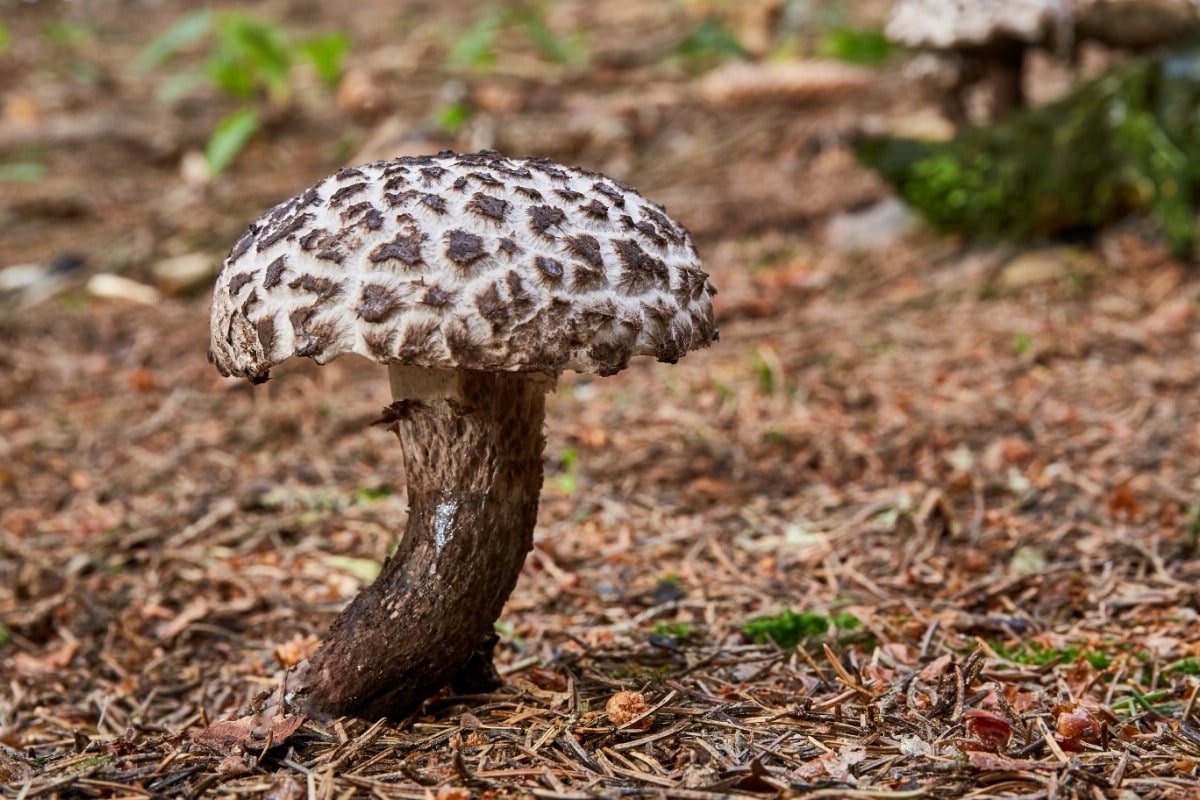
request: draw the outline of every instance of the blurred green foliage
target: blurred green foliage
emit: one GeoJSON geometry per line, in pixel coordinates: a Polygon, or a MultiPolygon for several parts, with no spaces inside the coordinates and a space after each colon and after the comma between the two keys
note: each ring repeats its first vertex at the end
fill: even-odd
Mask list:
{"type": "Polygon", "coordinates": [[[544,10],[538,3],[507,3],[486,11],[471,25],[455,37],[446,58],[446,67],[453,72],[485,72],[494,67],[497,59],[496,46],[502,33],[518,29],[544,60],[557,65],[579,66],[587,63],[588,51],[585,34],[581,31],[574,31],[567,35],[556,34],[546,23],[544,10]]]}
{"type": "Polygon", "coordinates": [[[824,33],[818,45],[818,56],[864,65],[878,65],[894,55],[898,48],[882,34],[876,31],[867,31],[848,28],[834,28],[824,33]]]}
{"type": "Polygon", "coordinates": [[[861,622],[850,613],[841,613],[832,617],[815,612],[808,611],[798,614],[786,608],[779,614],[752,619],[743,624],[742,631],[758,644],[773,643],[783,649],[792,649],[806,640],[822,636],[828,632],[832,625],[844,631],[854,630],[861,626],[861,622]]]}
{"type": "Polygon", "coordinates": [[[201,67],[189,66],[160,80],[158,95],[161,100],[170,102],[185,96],[205,82],[238,102],[238,108],[224,117],[213,130],[206,145],[205,154],[210,175],[218,175],[229,165],[263,123],[258,102],[263,101],[279,106],[287,104],[295,90],[293,67],[300,61],[308,61],[322,81],[331,87],[340,79],[342,58],[349,48],[348,39],[341,33],[324,34],[294,41],[281,26],[241,11],[213,11],[206,9],[187,14],[146,46],[133,61],[134,70],[139,75],[148,74],[190,51],[200,49],[205,55],[201,67]]]}
{"type": "Polygon", "coordinates": [[[1200,48],[1194,43],[1188,47],[1136,58],[1079,87],[1059,102],[1024,111],[993,124],[963,129],[951,141],[933,142],[887,137],[866,137],[857,144],[859,158],[887,179],[905,201],[919,210],[936,229],[974,236],[1028,241],[1079,229],[1095,229],[1133,212],[1146,213],[1157,222],[1174,256],[1192,257],[1197,243],[1196,203],[1200,182],[1200,48]]]}
{"type": "Polygon", "coordinates": [[[8,49],[11,39],[8,29],[1,21],[0,24],[0,53],[4,52],[8,49]]]}
{"type": "Polygon", "coordinates": [[[736,36],[725,23],[718,19],[706,18],[697,22],[688,35],[675,47],[674,55],[689,63],[702,68],[708,68],[726,60],[746,58],[748,54],[736,36]]]}

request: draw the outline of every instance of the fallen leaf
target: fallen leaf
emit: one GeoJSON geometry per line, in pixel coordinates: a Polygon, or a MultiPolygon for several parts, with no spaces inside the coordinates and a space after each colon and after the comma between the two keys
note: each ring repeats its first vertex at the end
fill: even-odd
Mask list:
{"type": "Polygon", "coordinates": [[[223,751],[237,747],[247,751],[263,751],[267,749],[281,746],[300,728],[306,718],[300,715],[275,716],[267,720],[258,715],[251,715],[232,720],[219,721],[206,728],[192,732],[191,738],[199,744],[223,751]]]}

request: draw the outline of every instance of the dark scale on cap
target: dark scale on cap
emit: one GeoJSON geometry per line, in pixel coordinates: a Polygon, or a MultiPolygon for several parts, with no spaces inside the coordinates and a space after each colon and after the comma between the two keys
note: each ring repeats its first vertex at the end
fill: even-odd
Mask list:
{"type": "Polygon", "coordinates": [[[363,333],[363,339],[368,350],[375,359],[382,362],[390,361],[393,351],[393,340],[395,332],[386,328],[377,330],[368,330],[363,333]]]}
{"type": "Polygon", "coordinates": [[[554,189],[555,194],[557,195],[567,202],[574,202],[583,199],[585,196],[581,193],[573,190],[562,188],[554,189]]]}
{"type": "Polygon", "coordinates": [[[609,207],[596,199],[592,199],[589,203],[580,206],[580,209],[590,216],[599,219],[608,219],[609,207]]]}
{"type": "Polygon", "coordinates": [[[536,233],[546,236],[549,229],[559,225],[566,219],[566,213],[561,209],[553,206],[543,205],[531,206],[527,211],[531,227],[536,233]]]}
{"type": "Polygon", "coordinates": [[[424,184],[429,185],[439,180],[448,170],[440,166],[432,165],[423,167],[419,170],[424,184]]]}
{"type": "Polygon", "coordinates": [[[410,164],[402,159],[379,162],[383,167],[382,172],[382,176],[390,179],[394,176],[399,176],[406,175],[410,172],[409,168],[410,164]]]}
{"type": "Polygon", "coordinates": [[[609,289],[610,284],[605,271],[602,267],[590,267],[578,262],[572,265],[570,287],[570,291],[581,294],[609,289]]]}
{"type": "Polygon", "coordinates": [[[623,265],[618,283],[619,288],[627,294],[640,295],[656,287],[668,288],[669,273],[663,261],[646,253],[636,241],[626,239],[613,241],[614,246],[623,265]]]}
{"type": "Polygon", "coordinates": [[[452,151],[446,151],[438,154],[456,158],[456,166],[470,167],[481,166],[493,166],[498,160],[503,158],[500,153],[494,150],[487,149],[474,152],[457,154],[452,151]]]}
{"type": "Polygon", "coordinates": [[[384,193],[393,192],[400,190],[405,190],[409,189],[410,183],[407,177],[403,175],[396,175],[383,183],[381,191],[384,193]]]}
{"type": "Polygon", "coordinates": [[[553,179],[565,181],[570,179],[568,173],[548,159],[531,159],[527,162],[531,169],[539,171],[553,179]]]}
{"type": "Polygon", "coordinates": [[[697,302],[702,299],[707,287],[707,275],[701,270],[697,269],[681,268],[676,275],[678,285],[672,294],[682,306],[693,302],[697,302]]]}
{"type": "Polygon", "coordinates": [[[257,335],[264,352],[269,357],[273,351],[276,334],[275,320],[274,317],[268,316],[257,321],[255,325],[257,335]]]}
{"type": "Polygon", "coordinates": [[[603,267],[603,257],[599,243],[595,237],[585,233],[565,237],[566,248],[571,254],[580,258],[592,267],[603,267]]]}
{"type": "Polygon", "coordinates": [[[511,323],[512,307],[501,295],[498,287],[494,282],[476,297],[475,305],[480,314],[491,326],[493,333],[497,333],[509,327],[511,323]]]}
{"type": "Polygon", "coordinates": [[[435,194],[426,194],[422,197],[421,201],[425,206],[438,213],[443,214],[447,212],[446,202],[443,198],[435,194]]]}
{"type": "Polygon", "coordinates": [[[251,225],[247,231],[238,240],[230,254],[229,261],[235,261],[248,250],[249,250],[254,241],[254,237],[258,230],[257,225],[251,225]]]}
{"type": "Polygon", "coordinates": [[[343,219],[348,223],[360,218],[369,230],[378,230],[383,227],[384,219],[383,213],[377,209],[369,202],[362,202],[349,207],[343,214],[343,219]]]}
{"type": "Polygon", "coordinates": [[[423,234],[415,231],[409,234],[397,233],[393,240],[379,245],[367,256],[371,263],[380,263],[392,259],[400,260],[407,266],[411,268],[422,262],[422,244],[425,238],[423,234]]]}
{"type": "Polygon", "coordinates": [[[499,221],[503,221],[506,217],[510,204],[507,200],[477,192],[465,206],[467,210],[484,217],[499,221]]]}
{"type": "Polygon", "coordinates": [[[600,376],[605,377],[618,373],[626,367],[631,356],[630,349],[621,345],[618,341],[610,341],[610,342],[595,344],[589,349],[588,355],[598,366],[597,372],[600,376]]]}
{"type": "Polygon", "coordinates": [[[459,178],[455,179],[451,185],[452,188],[458,191],[465,191],[468,187],[468,179],[464,176],[460,176],[459,178]]]}
{"type": "Polygon", "coordinates": [[[654,299],[645,305],[646,313],[656,321],[661,324],[666,324],[675,316],[676,310],[673,305],[665,297],[659,296],[654,299]]]}
{"type": "Polygon", "coordinates": [[[330,207],[337,207],[343,205],[347,199],[365,190],[368,186],[368,182],[362,181],[356,183],[347,185],[340,188],[331,195],[329,199],[329,203],[330,207]]]}
{"type": "Polygon", "coordinates": [[[637,230],[652,241],[661,248],[667,246],[667,239],[661,235],[657,227],[651,222],[645,220],[637,222],[635,226],[637,230]]]}
{"type": "Polygon", "coordinates": [[[233,276],[230,280],[228,289],[230,296],[236,296],[245,285],[253,279],[257,271],[245,273],[240,273],[233,276]]]}
{"type": "Polygon", "coordinates": [[[340,264],[344,261],[346,254],[342,247],[341,238],[324,229],[316,229],[299,239],[300,246],[305,250],[313,251],[316,258],[330,261],[340,264]]]}
{"type": "Polygon", "coordinates": [[[337,180],[342,181],[348,180],[352,178],[366,177],[360,168],[354,167],[343,167],[338,170],[335,176],[337,180]]]}
{"type": "Polygon", "coordinates": [[[492,165],[492,169],[509,177],[520,179],[528,179],[532,177],[531,171],[525,168],[513,168],[502,164],[499,163],[492,165]]]}
{"type": "Polygon", "coordinates": [[[520,247],[513,239],[508,237],[501,237],[499,241],[498,250],[506,255],[512,256],[522,251],[520,247]]]}
{"type": "Polygon", "coordinates": [[[306,274],[302,274],[287,285],[291,288],[318,295],[317,302],[323,302],[342,292],[342,285],[329,278],[306,274]]]}
{"type": "Polygon", "coordinates": [[[454,302],[455,296],[454,292],[445,290],[440,287],[435,285],[428,288],[420,301],[422,304],[437,308],[442,308],[454,302]]]}
{"type": "Polygon", "coordinates": [[[446,234],[446,257],[457,265],[466,266],[486,255],[483,239],[479,236],[460,229],[453,229],[446,234]]]}
{"type": "Polygon", "coordinates": [[[394,208],[398,206],[403,206],[413,201],[413,198],[417,197],[419,193],[416,190],[410,189],[403,190],[405,191],[384,193],[383,198],[390,208],[394,208]]]}
{"type": "Polygon", "coordinates": [[[606,183],[600,182],[593,183],[593,190],[608,197],[614,205],[620,208],[624,208],[625,204],[624,193],[606,183]]]}
{"type": "Polygon", "coordinates": [[[543,196],[540,191],[531,187],[520,185],[511,187],[513,191],[534,201],[539,202],[543,200],[543,196]]]}
{"type": "Polygon", "coordinates": [[[404,307],[405,303],[396,295],[395,290],[389,287],[376,284],[368,284],[362,287],[360,305],[355,309],[358,316],[367,322],[376,323],[385,321],[394,312],[404,307]]]}
{"type": "Polygon", "coordinates": [[[263,283],[264,288],[274,288],[281,282],[283,274],[287,268],[287,255],[280,255],[269,264],[266,270],[263,283]]]}
{"type": "Polygon", "coordinates": [[[298,231],[306,228],[311,224],[315,217],[314,213],[304,213],[295,215],[286,221],[273,228],[269,228],[264,231],[265,235],[257,240],[256,249],[260,252],[298,231]]]}
{"type": "Polygon", "coordinates": [[[470,172],[468,177],[473,178],[485,185],[492,186],[501,186],[504,184],[489,173],[483,172],[470,172]]]}
{"type": "Polygon", "coordinates": [[[531,314],[536,308],[535,298],[525,286],[519,274],[514,271],[510,271],[506,274],[505,281],[510,297],[510,304],[516,316],[525,317],[531,314]]]}
{"type": "Polygon", "coordinates": [[[289,321],[295,331],[299,332],[303,329],[310,319],[318,310],[315,305],[307,305],[293,309],[289,314],[289,321]]]}
{"type": "Polygon", "coordinates": [[[535,265],[545,278],[556,282],[561,280],[564,274],[564,269],[562,263],[555,259],[540,255],[535,257],[534,262],[535,265]]]}
{"type": "Polygon", "coordinates": [[[297,345],[293,354],[298,357],[318,357],[323,354],[332,342],[334,337],[334,323],[330,322],[325,322],[301,332],[297,332],[296,339],[297,345]]]}
{"type": "Polygon", "coordinates": [[[452,357],[462,364],[477,367],[482,366],[484,350],[480,342],[476,341],[469,328],[465,323],[460,322],[446,327],[444,335],[446,344],[452,357]]]}
{"type": "Polygon", "coordinates": [[[396,355],[398,362],[413,361],[433,352],[436,335],[440,327],[440,322],[433,320],[423,320],[410,323],[405,330],[403,338],[399,341],[396,347],[396,355]]]}
{"type": "Polygon", "coordinates": [[[657,225],[659,233],[667,238],[674,244],[683,244],[685,237],[681,228],[670,219],[660,208],[653,205],[648,204],[642,207],[642,214],[651,220],[657,225]]]}
{"type": "Polygon", "coordinates": [[[588,303],[581,310],[580,318],[583,325],[592,330],[599,330],[612,324],[617,315],[615,303],[611,297],[602,297],[597,300],[588,303]]]}

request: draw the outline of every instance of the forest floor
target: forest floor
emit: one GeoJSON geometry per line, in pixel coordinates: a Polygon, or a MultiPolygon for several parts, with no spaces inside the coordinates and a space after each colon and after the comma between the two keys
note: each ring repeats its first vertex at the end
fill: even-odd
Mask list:
{"type": "MultiPolygon", "coordinates": [[[[180,15],[170,4],[0,2],[11,42],[0,56],[0,265],[37,278],[0,296],[0,797],[585,797],[1200,797],[1200,276],[1135,225],[1117,226],[1088,247],[985,248],[915,230],[879,249],[839,246],[826,221],[886,197],[885,187],[855,164],[846,144],[858,124],[928,118],[892,68],[784,93],[731,97],[673,49],[702,18],[687,4],[559,3],[545,20],[550,30],[588,29],[589,67],[547,63],[520,24],[505,21],[487,68],[448,71],[446,58],[471,28],[470,3],[354,4],[354,13],[297,0],[256,4],[256,12],[300,31],[346,30],[354,79],[336,94],[302,72],[292,101],[267,111],[265,128],[218,179],[197,175],[196,154],[231,101],[203,88],[169,105],[154,100],[163,77],[130,71],[137,53],[180,15]],[[210,277],[249,219],[347,162],[444,147],[539,153],[604,171],[633,183],[691,228],[718,294],[720,341],[672,366],[641,362],[608,379],[565,374],[548,404],[546,474],[535,547],[499,625],[503,688],[487,696],[438,695],[405,724],[285,724],[270,732],[221,728],[316,647],[325,628],[393,546],[406,517],[402,455],[393,435],[370,425],[390,399],[382,368],[356,359],[284,364],[262,387],[220,377],[206,361],[210,277]],[[429,120],[458,102],[466,122],[447,134],[429,120]]],[[[752,44],[763,21],[747,11],[726,25],[752,44]]]]}

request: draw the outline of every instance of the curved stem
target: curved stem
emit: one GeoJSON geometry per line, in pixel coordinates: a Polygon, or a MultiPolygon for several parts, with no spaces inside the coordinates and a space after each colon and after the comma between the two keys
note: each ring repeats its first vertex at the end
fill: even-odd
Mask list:
{"type": "MultiPolygon", "coordinates": [[[[467,679],[491,666],[478,664],[480,646],[487,638],[516,582],[531,544],[542,480],[544,398],[553,381],[541,374],[463,372],[433,374],[435,380],[405,397],[400,391],[386,413],[404,447],[410,512],[407,526],[398,551],[384,563],[379,579],[361,592],[334,622],[320,649],[289,681],[289,691],[302,713],[319,720],[345,716],[401,719],[413,712],[429,695],[468,672],[467,679]]],[[[403,388],[393,369],[393,388],[403,388]]],[[[403,367],[407,376],[422,374],[403,367]]]]}

